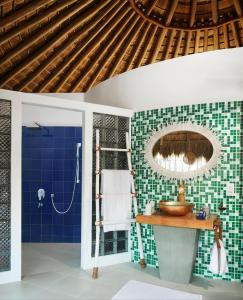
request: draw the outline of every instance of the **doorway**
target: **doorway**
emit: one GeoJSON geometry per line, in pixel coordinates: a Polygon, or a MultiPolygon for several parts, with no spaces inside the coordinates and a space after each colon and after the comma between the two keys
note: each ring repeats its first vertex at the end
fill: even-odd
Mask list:
{"type": "Polygon", "coordinates": [[[81,175],[82,157],[82,112],[63,109],[24,104],[23,109],[22,140],[22,277],[53,271],[60,271],[72,267],[80,268],[81,236],[81,187],[82,179],[81,175]]]}

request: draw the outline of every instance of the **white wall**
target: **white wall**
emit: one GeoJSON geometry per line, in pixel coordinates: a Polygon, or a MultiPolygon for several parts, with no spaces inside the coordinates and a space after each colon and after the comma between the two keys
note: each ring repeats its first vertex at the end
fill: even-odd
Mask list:
{"type": "Polygon", "coordinates": [[[100,104],[115,106],[132,109],[136,111],[188,104],[223,101],[243,100],[243,47],[231,49],[221,50],[191,55],[160,62],[130,71],[103,82],[85,94],[85,101],[100,104]]]}
{"type": "Polygon", "coordinates": [[[43,126],[82,126],[82,113],[77,111],[54,108],[42,106],[30,105],[25,104],[24,106],[23,104],[23,117],[22,121],[24,126],[33,126],[35,121],[36,122],[43,126]]]}
{"type": "Polygon", "coordinates": [[[83,102],[84,100],[84,93],[40,93],[38,94],[50,97],[61,98],[66,99],[75,100],[83,102]]]}
{"type": "MultiPolygon", "coordinates": [[[[91,238],[92,226],[92,181],[93,175],[92,171],[93,141],[92,137],[93,133],[93,112],[103,113],[107,113],[115,115],[130,117],[132,116],[132,111],[114,107],[98,105],[77,101],[73,101],[69,99],[61,99],[35,94],[10,91],[0,89],[0,99],[4,99],[12,101],[12,142],[13,144],[11,158],[11,271],[0,272],[0,284],[8,282],[17,281],[21,280],[21,140],[22,118],[22,108],[29,106],[34,106],[38,108],[42,107],[52,109],[56,112],[56,109],[66,109],[68,114],[72,110],[78,112],[79,114],[83,113],[82,155],[82,178],[86,178],[82,182],[82,207],[81,211],[82,215],[81,219],[82,223],[81,228],[81,267],[87,269],[93,267],[94,259],[91,255],[92,236],[91,238]]],[[[103,256],[99,258],[99,266],[130,261],[130,252],[125,253],[103,256]]],[[[69,124],[71,120],[69,114],[69,124]]]]}

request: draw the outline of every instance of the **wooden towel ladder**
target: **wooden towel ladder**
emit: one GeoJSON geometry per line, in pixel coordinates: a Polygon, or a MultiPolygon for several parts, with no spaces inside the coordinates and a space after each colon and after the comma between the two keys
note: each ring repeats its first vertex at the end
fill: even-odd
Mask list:
{"type": "MultiPolygon", "coordinates": [[[[100,177],[101,173],[100,166],[100,158],[101,152],[105,151],[109,151],[126,152],[127,154],[128,168],[132,176],[131,191],[131,196],[133,201],[133,205],[135,217],[138,215],[138,211],[136,194],[135,190],[134,177],[135,173],[132,169],[131,158],[131,152],[130,141],[128,132],[126,132],[126,149],[109,148],[105,148],[100,146],[100,133],[98,129],[96,131],[96,169],[95,173],[96,177],[96,223],[95,221],[96,229],[96,235],[95,254],[93,271],[92,276],[94,279],[98,278],[98,259],[99,255],[100,233],[100,227],[106,224],[113,224],[115,223],[108,222],[104,223],[101,219],[100,214],[100,200],[102,200],[102,196],[100,192],[100,177]]],[[[126,221],[130,223],[136,222],[136,228],[138,240],[138,244],[140,253],[140,264],[143,269],[146,266],[144,258],[143,250],[142,246],[141,231],[140,224],[135,221],[135,219],[131,219],[126,221]]],[[[125,223],[118,221],[116,224],[121,223],[125,223]]]]}

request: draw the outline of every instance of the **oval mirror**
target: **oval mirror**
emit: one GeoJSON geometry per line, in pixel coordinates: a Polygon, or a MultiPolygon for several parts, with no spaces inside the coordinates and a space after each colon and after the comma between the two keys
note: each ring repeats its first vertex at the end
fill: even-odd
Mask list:
{"type": "Polygon", "coordinates": [[[216,165],[217,162],[220,155],[220,145],[218,139],[210,130],[203,126],[197,125],[190,123],[183,123],[181,124],[171,125],[153,134],[150,138],[145,148],[145,156],[152,169],[162,175],[172,178],[184,179],[197,177],[203,175],[216,165]]]}

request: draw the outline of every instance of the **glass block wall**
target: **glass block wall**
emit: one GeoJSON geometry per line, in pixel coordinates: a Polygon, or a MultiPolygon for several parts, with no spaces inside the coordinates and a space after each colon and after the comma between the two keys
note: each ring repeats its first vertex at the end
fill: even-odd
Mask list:
{"type": "Polygon", "coordinates": [[[11,200],[10,187],[10,174],[11,152],[11,101],[0,100],[0,271],[6,271],[10,270],[10,239],[11,241],[10,232],[10,211],[11,205],[10,198],[11,200]]]}
{"type": "MultiPolygon", "coordinates": [[[[100,143],[101,147],[116,148],[126,148],[125,133],[129,131],[129,118],[105,114],[94,113],[93,118],[93,184],[92,219],[92,256],[94,256],[95,246],[95,218],[96,220],[95,211],[95,177],[96,155],[95,151],[96,143],[95,141],[96,137],[96,129],[100,129],[100,143]]],[[[101,227],[100,242],[100,255],[106,255],[124,252],[128,252],[128,235],[127,231],[108,232],[106,233],[103,232],[103,227],[101,227]]],[[[100,169],[128,169],[126,153],[122,152],[112,152],[101,152],[100,159],[100,169]]]]}
{"type": "MultiPolygon", "coordinates": [[[[210,261],[210,254],[214,241],[214,235],[213,231],[201,230],[194,274],[210,278],[219,278],[227,280],[243,280],[243,235],[242,226],[243,216],[242,211],[243,203],[242,190],[243,184],[242,180],[243,162],[242,148],[243,144],[242,138],[243,134],[243,102],[221,102],[157,109],[135,113],[132,122],[132,151],[133,167],[136,172],[135,182],[138,195],[139,212],[143,213],[146,204],[148,200],[155,200],[158,206],[160,199],[176,201],[178,193],[178,186],[179,182],[165,179],[158,176],[152,171],[145,161],[144,156],[144,148],[146,139],[151,135],[152,131],[157,129],[159,126],[177,122],[190,121],[205,125],[215,131],[222,145],[222,157],[217,167],[210,176],[186,182],[186,200],[195,204],[194,212],[196,212],[204,203],[211,206],[212,212],[219,215],[223,225],[223,242],[225,246],[228,260],[229,272],[222,276],[213,275],[208,269],[210,261]],[[226,196],[226,182],[234,183],[235,189],[235,196],[226,196]],[[220,212],[218,208],[221,200],[226,207],[226,211],[220,212]]],[[[151,225],[142,225],[142,236],[146,262],[151,266],[158,267],[158,261],[154,239],[153,229],[151,225]]],[[[132,234],[133,260],[139,262],[139,254],[136,233],[133,226],[132,234]]]]}

